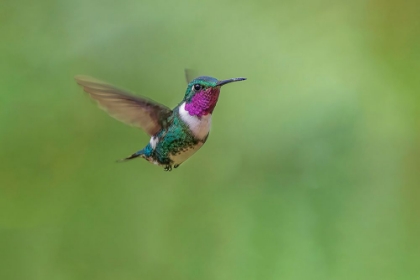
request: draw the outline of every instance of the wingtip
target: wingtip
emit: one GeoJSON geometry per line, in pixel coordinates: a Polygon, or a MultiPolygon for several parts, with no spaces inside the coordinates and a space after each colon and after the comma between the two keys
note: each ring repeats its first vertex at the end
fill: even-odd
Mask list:
{"type": "Polygon", "coordinates": [[[74,78],[77,84],[83,87],[93,88],[97,88],[109,87],[115,88],[115,87],[105,82],[87,75],[75,75],[74,78]]]}
{"type": "Polygon", "coordinates": [[[90,76],[86,75],[75,75],[74,78],[76,82],[80,84],[80,83],[87,82],[98,82],[98,80],[90,76]]]}
{"type": "Polygon", "coordinates": [[[89,76],[81,75],[76,75],[75,74],[74,79],[78,85],[82,86],[86,85],[84,84],[89,81],[89,76]]]}

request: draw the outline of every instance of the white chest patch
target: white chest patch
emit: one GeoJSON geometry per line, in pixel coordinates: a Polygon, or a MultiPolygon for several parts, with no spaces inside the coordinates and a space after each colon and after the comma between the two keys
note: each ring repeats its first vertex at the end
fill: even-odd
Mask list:
{"type": "Polygon", "coordinates": [[[185,110],[185,101],[179,108],[179,113],[182,120],[183,121],[187,124],[194,135],[196,137],[201,140],[206,138],[210,130],[211,122],[211,114],[206,115],[201,117],[193,116],[190,115],[188,111],[185,110]]]}

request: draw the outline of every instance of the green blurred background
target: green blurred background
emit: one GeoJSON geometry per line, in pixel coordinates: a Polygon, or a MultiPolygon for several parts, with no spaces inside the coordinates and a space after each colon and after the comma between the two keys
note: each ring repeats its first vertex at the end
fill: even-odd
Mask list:
{"type": "Polygon", "coordinates": [[[0,279],[224,279],[418,279],[420,275],[420,158],[420,5],[418,1],[377,0],[365,1],[244,1],[234,0],[192,1],[22,1],[2,0],[0,9],[0,279]],[[114,161],[143,147],[149,140],[145,133],[115,121],[95,106],[72,79],[75,74],[87,74],[145,95],[172,107],[181,100],[186,87],[183,70],[186,66],[195,69],[201,74],[224,78],[243,76],[249,78],[246,82],[229,85],[223,91],[214,115],[212,132],[206,145],[177,170],[167,172],[142,160],[119,164],[114,161]]]}

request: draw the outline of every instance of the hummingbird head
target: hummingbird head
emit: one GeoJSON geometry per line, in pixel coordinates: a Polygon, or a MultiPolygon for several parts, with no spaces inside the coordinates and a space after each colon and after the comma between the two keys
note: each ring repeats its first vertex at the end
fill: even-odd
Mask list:
{"type": "Polygon", "coordinates": [[[191,81],[188,85],[186,91],[184,99],[185,105],[185,110],[188,111],[191,116],[198,116],[200,117],[212,113],[217,103],[219,97],[220,91],[221,86],[233,82],[246,80],[246,78],[235,78],[224,80],[217,80],[216,78],[205,76],[200,76],[191,81]]]}

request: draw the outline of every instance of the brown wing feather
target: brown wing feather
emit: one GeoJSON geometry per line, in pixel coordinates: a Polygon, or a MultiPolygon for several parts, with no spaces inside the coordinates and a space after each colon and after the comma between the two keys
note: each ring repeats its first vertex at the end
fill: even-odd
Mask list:
{"type": "Polygon", "coordinates": [[[113,117],[125,123],[144,129],[151,136],[155,134],[166,125],[167,118],[172,114],[172,110],[165,106],[149,99],[138,96],[134,96],[125,91],[103,82],[87,76],[76,76],[75,79],[78,84],[83,87],[84,91],[89,94],[91,98],[95,100],[101,108],[108,112],[113,117]]]}

